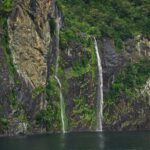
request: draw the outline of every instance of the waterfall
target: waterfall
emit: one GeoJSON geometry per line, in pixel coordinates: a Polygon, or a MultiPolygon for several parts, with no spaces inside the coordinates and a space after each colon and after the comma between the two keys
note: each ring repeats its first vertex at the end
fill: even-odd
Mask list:
{"type": "Polygon", "coordinates": [[[66,132],[65,117],[65,105],[62,93],[62,86],[60,80],[58,76],[59,59],[60,55],[59,52],[60,54],[59,45],[59,36],[60,26],[60,22],[61,18],[59,17],[57,17],[56,20],[56,63],[55,74],[55,78],[59,86],[60,98],[60,102],[61,116],[62,128],[62,132],[64,133],[66,132]]]}
{"type": "Polygon", "coordinates": [[[94,42],[96,54],[98,67],[98,74],[99,72],[98,77],[98,85],[97,100],[97,129],[95,130],[99,131],[102,131],[102,127],[103,111],[103,80],[102,67],[101,60],[98,47],[97,41],[95,37],[94,38],[94,42]]]}
{"type": "Polygon", "coordinates": [[[64,101],[62,93],[62,89],[61,91],[62,88],[61,83],[58,77],[55,75],[55,79],[56,79],[59,85],[60,91],[60,101],[61,115],[62,128],[62,132],[65,133],[66,132],[65,125],[65,111],[64,107],[65,109],[64,105],[64,101]]]}

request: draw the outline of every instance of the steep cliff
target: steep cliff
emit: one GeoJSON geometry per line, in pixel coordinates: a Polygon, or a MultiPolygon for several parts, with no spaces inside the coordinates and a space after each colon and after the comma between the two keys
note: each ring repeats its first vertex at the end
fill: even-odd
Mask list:
{"type": "Polygon", "coordinates": [[[23,77],[27,83],[31,85],[32,88],[35,88],[46,85],[47,69],[47,57],[49,49],[50,39],[50,31],[48,19],[48,14],[51,3],[51,1],[50,0],[42,1],[31,1],[27,0],[29,1],[17,1],[14,5],[11,16],[9,17],[8,22],[9,41],[9,45],[12,52],[13,62],[16,67],[18,74],[23,77]]]}
{"type": "Polygon", "coordinates": [[[150,4],[148,0],[135,2],[135,1],[110,1],[97,0],[89,1],[43,0],[5,0],[0,3],[0,134],[5,134],[9,135],[13,134],[58,131],[64,130],[69,131],[91,131],[96,130],[97,119],[99,100],[99,77],[98,62],[95,49],[94,40],[96,40],[101,60],[103,83],[104,104],[103,115],[103,128],[106,130],[140,130],[150,129],[150,95],[149,91],[150,65],[150,56],[149,25],[149,8],[150,4]]]}
{"type": "MultiPolygon", "coordinates": [[[[107,130],[145,130],[149,129],[150,125],[149,118],[150,111],[149,110],[150,107],[149,102],[148,90],[149,76],[150,71],[149,68],[150,63],[148,54],[150,50],[150,47],[148,39],[143,38],[139,36],[134,40],[127,40],[124,44],[124,48],[123,57],[119,55],[120,61],[121,62],[122,62],[119,67],[116,68],[120,69],[116,71],[114,67],[113,72],[108,78],[105,79],[110,79],[110,80],[106,82],[109,86],[107,87],[108,91],[106,91],[105,95],[104,118],[104,125],[107,130]]],[[[114,63],[116,59],[113,59],[114,63]]]]}
{"type": "Polygon", "coordinates": [[[7,4],[11,5],[8,16],[5,9],[1,17],[5,24],[2,26],[2,40],[1,44],[2,48],[1,51],[2,65],[5,69],[2,69],[2,79],[6,79],[4,82],[7,86],[1,86],[2,90],[1,91],[2,107],[6,102],[8,106],[4,107],[7,111],[5,118],[6,118],[7,122],[8,134],[22,132],[21,128],[25,128],[25,131],[28,123],[34,121],[34,119],[36,112],[44,108],[46,103],[45,90],[48,71],[48,66],[47,64],[49,51],[50,41],[51,41],[49,23],[48,16],[52,1],[19,1],[12,1],[12,5],[9,1],[0,2],[4,5],[3,7],[7,4]],[[10,89],[7,94],[7,87],[10,89]],[[7,100],[4,98],[8,96],[7,100]]]}

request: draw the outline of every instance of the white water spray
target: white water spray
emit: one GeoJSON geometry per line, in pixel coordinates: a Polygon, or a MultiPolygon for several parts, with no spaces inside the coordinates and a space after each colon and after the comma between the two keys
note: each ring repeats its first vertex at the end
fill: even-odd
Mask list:
{"type": "Polygon", "coordinates": [[[94,38],[94,42],[96,54],[98,66],[98,70],[99,74],[98,75],[98,85],[97,100],[97,129],[95,130],[99,131],[102,131],[102,127],[103,111],[103,80],[102,67],[101,60],[98,48],[98,46],[95,36],[94,38]]]}

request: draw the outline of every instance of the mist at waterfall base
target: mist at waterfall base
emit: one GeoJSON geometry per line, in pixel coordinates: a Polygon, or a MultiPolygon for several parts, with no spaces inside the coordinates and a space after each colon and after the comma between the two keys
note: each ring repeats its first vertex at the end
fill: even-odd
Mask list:
{"type": "Polygon", "coordinates": [[[37,135],[31,136],[21,137],[1,138],[0,139],[0,150],[149,150],[150,148],[150,132],[146,131],[148,132],[96,132],[78,133],[58,134],[37,135]]]}

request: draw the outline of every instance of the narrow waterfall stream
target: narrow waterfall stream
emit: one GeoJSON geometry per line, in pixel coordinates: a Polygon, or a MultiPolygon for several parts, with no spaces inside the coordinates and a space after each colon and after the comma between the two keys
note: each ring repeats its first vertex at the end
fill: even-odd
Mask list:
{"type": "Polygon", "coordinates": [[[57,56],[56,61],[55,76],[55,78],[59,86],[60,98],[60,102],[61,116],[62,128],[62,132],[64,133],[66,132],[65,117],[65,105],[62,93],[62,86],[60,80],[58,76],[59,59],[60,55],[59,44],[59,38],[60,24],[60,19],[62,18],[58,17],[56,19],[56,58],[57,56]]]}
{"type": "Polygon", "coordinates": [[[99,71],[98,78],[98,85],[97,100],[97,126],[96,130],[98,131],[102,131],[102,127],[103,111],[103,80],[102,67],[101,60],[98,47],[97,41],[95,37],[94,38],[94,42],[96,54],[98,67],[98,73],[99,71]]]}
{"type": "Polygon", "coordinates": [[[61,91],[62,88],[61,83],[58,77],[55,75],[55,79],[56,79],[59,85],[60,91],[60,101],[61,115],[62,128],[62,132],[65,133],[66,132],[65,125],[65,114],[64,105],[64,101],[62,93],[62,89],[61,91]]]}

